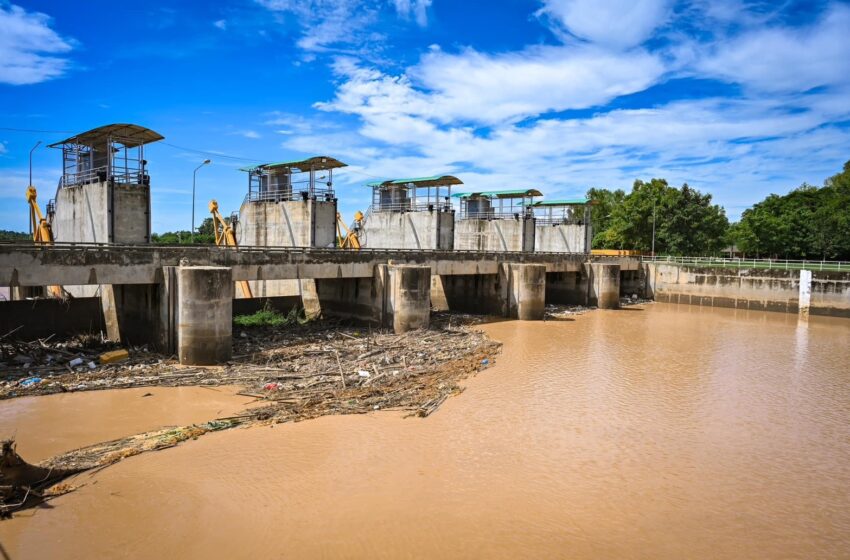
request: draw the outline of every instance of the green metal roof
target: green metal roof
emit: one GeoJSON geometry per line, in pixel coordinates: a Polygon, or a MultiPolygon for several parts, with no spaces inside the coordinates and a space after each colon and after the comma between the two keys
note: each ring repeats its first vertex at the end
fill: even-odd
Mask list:
{"type": "Polygon", "coordinates": [[[518,190],[486,191],[480,192],[455,193],[451,196],[462,198],[480,197],[487,198],[516,198],[532,196],[542,196],[542,193],[536,189],[520,189],[518,190]]]}
{"type": "Polygon", "coordinates": [[[285,169],[290,169],[300,171],[309,171],[311,168],[315,170],[324,170],[338,168],[347,166],[348,165],[334,158],[326,156],[316,156],[301,160],[297,160],[282,162],[265,163],[254,166],[240,168],[240,171],[252,172],[258,169],[266,170],[285,169]]]}
{"type": "Polygon", "coordinates": [[[566,199],[548,200],[535,202],[531,205],[537,207],[556,206],[563,206],[586,205],[592,202],[588,199],[584,198],[577,198],[575,199],[566,199]]]}
{"type": "Polygon", "coordinates": [[[373,182],[366,185],[370,187],[375,187],[397,185],[406,185],[411,184],[416,187],[442,186],[464,184],[461,180],[454,176],[448,175],[437,176],[413,178],[399,179],[373,182]]]}

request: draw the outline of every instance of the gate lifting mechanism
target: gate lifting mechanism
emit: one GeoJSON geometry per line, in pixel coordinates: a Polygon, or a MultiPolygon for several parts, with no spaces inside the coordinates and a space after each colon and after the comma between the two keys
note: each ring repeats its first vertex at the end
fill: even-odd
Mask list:
{"type": "MultiPolygon", "coordinates": [[[[37,202],[37,192],[34,186],[30,185],[26,191],[26,198],[30,208],[30,221],[34,244],[53,245],[54,241],[51,225],[41,212],[37,202]]],[[[53,297],[60,298],[64,298],[69,295],[61,286],[48,286],[48,292],[53,297]]]]}
{"type": "Polygon", "coordinates": [[[358,236],[364,216],[360,211],[356,211],[354,217],[354,221],[350,230],[346,225],[340,213],[337,213],[337,222],[338,246],[342,249],[350,249],[357,250],[361,249],[360,241],[358,236]],[[344,229],[345,235],[342,234],[344,229]]]}
{"type": "MultiPolygon", "coordinates": [[[[238,247],[234,231],[231,225],[219,214],[217,201],[214,199],[209,202],[208,207],[213,217],[213,226],[215,237],[215,242],[217,246],[223,245],[236,248],[238,247]]],[[[238,282],[244,298],[253,298],[252,292],[248,281],[243,280],[238,282]]]]}

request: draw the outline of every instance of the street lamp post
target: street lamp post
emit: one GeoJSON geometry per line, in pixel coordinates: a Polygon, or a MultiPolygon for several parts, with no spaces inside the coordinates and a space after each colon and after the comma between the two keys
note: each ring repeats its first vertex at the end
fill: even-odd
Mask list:
{"type": "MultiPolygon", "coordinates": [[[[43,142],[39,140],[32,148],[29,153],[29,181],[28,186],[32,186],[32,157],[33,153],[38,146],[43,142]]],[[[32,236],[32,223],[30,223],[30,233],[32,236]]]]}
{"type": "Polygon", "coordinates": [[[192,201],[192,224],[190,234],[191,238],[191,242],[194,243],[195,221],[195,202],[196,180],[196,175],[198,170],[203,166],[211,163],[211,159],[205,159],[193,172],[193,178],[192,201]]]}

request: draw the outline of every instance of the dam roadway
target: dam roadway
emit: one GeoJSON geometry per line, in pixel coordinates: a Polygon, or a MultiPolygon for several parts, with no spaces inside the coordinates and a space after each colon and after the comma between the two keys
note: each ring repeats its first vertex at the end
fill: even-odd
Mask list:
{"type": "MultiPolygon", "coordinates": [[[[431,268],[431,274],[440,276],[497,274],[501,264],[527,264],[544,265],[547,273],[579,272],[591,257],[583,253],[547,253],[366,249],[355,251],[332,249],[277,247],[241,247],[91,244],[62,244],[40,246],[29,243],[1,243],[0,248],[0,286],[89,285],[110,285],[157,284],[162,282],[164,266],[218,266],[232,269],[233,280],[316,279],[368,278],[373,276],[375,265],[387,264],[426,266],[431,268]]],[[[622,257],[593,257],[592,261],[619,265],[621,270],[638,270],[638,258],[622,257]]]]}

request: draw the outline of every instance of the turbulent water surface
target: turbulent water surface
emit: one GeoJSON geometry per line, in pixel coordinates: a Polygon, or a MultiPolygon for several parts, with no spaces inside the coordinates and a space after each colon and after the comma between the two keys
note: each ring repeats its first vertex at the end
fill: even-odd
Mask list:
{"type": "MultiPolygon", "coordinates": [[[[77,477],[81,489],[50,502],[52,509],[28,511],[0,524],[0,558],[70,557],[233,558],[321,557],[325,558],[542,557],[587,558],[848,558],[850,550],[850,321],[813,318],[806,325],[789,315],[656,304],[616,311],[593,311],[569,321],[538,323],[506,322],[485,326],[488,334],[506,343],[496,365],[467,383],[467,390],[427,419],[404,419],[393,413],[326,418],[268,428],[240,429],[209,435],[170,450],[134,457],[102,471],[77,477]]],[[[101,422],[110,422],[108,409],[102,410],[101,422]]]]}

